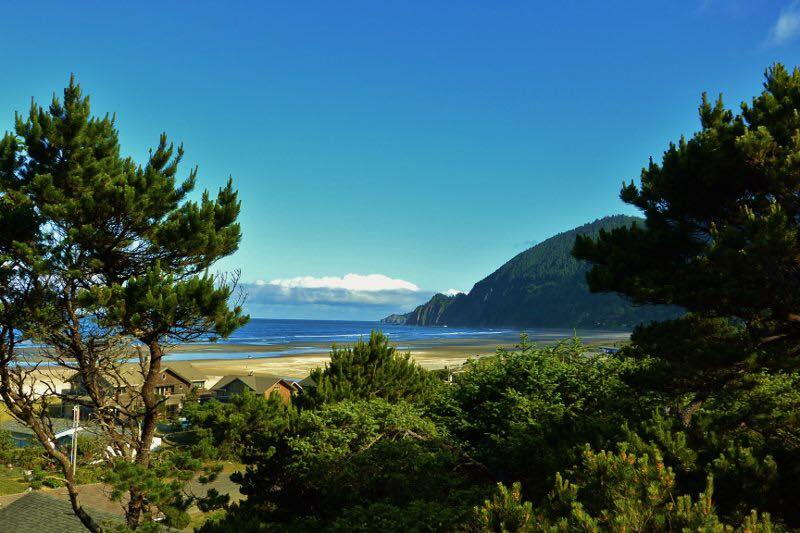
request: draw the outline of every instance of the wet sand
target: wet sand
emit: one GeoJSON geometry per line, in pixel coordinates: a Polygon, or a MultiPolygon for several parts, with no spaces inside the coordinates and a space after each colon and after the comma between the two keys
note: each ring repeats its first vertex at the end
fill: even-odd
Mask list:
{"type": "MultiPolygon", "coordinates": [[[[293,344],[274,345],[222,344],[194,344],[177,346],[170,351],[167,360],[189,360],[199,370],[213,376],[254,372],[296,378],[303,378],[314,368],[324,365],[329,359],[330,343],[308,343],[301,346],[293,344]]],[[[395,346],[402,352],[410,352],[413,359],[423,367],[429,369],[460,366],[468,359],[494,354],[499,347],[510,349],[517,345],[519,340],[515,334],[497,337],[442,339],[399,343],[395,346]]],[[[584,336],[584,342],[588,345],[610,345],[625,342],[629,335],[621,332],[603,332],[596,335],[584,336]]],[[[545,344],[565,339],[561,336],[535,341],[534,344],[545,344]]]]}
{"type": "MultiPolygon", "coordinates": [[[[167,366],[171,360],[189,361],[200,371],[208,376],[207,387],[211,387],[224,375],[266,374],[290,378],[304,378],[314,368],[324,366],[329,359],[330,343],[317,343],[260,345],[256,344],[187,344],[175,346],[168,350],[162,365],[167,366]]],[[[400,352],[410,352],[413,359],[423,367],[429,369],[453,368],[461,365],[468,359],[494,354],[498,348],[512,349],[519,344],[519,337],[515,333],[495,336],[441,338],[393,343],[400,352]]],[[[65,371],[60,368],[43,366],[31,372],[28,385],[41,394],[51,387],[58,391],[62,390],[66,385],[65,371]]],[[[579,332],[586,346],[609,345],[619,345],[629,340],[629,332],[589,332],[579,332]]],[[[544,345],[567,339],[563,331],[558,334],[538,334],[530,340],[531,344],[544,345]]]]}

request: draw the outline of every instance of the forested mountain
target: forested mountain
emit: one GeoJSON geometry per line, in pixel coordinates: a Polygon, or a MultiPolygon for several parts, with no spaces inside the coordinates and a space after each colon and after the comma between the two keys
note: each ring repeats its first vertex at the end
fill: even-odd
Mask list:
{"type": "Polygon", "coordinates": [[[629,328],[639,323],[673,318],[678,310],[668,307],[634,306],[616,294],[593,294],[589,292],[585,276],[590,266],[573,258],[571,252],[577,235],[597,236],[601,229],[609,230],[643,221],[635,217],[616,215],[606,217],[554,236],[517,255],[493,273],[475,285],[469,293],[452,296],[437,294],[429,301],[407,314],[387,316],[382,322],[416,325],[487,326],[526,326],[600,328],[629,328]]]}

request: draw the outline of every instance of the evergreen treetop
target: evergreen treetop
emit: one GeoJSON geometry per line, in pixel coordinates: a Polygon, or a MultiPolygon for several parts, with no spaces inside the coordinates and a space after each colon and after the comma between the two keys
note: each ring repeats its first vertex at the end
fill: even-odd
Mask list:
{"type": "MultiPolygon", "coordinates": [[[[31,427],[44,446],[53,441],[52,426],[44,408],[53,398],[36,398],[19,385],[28,379],[25,368],[14,363],[20,356],[15,346],[24,339],[34,339],[47,347],[42,356],[80,377],[87,394],[80,402],[92,409],[115,455],[135,464],[127,473],[146,471],[150,467],[151,447],[163,398],[154,393],[165,349],[173,342],[203,337],[226,336],[248,320],[239,305],[231,305],[237,280],[212,274],[209,269],[221,258],[236,252],[242,234],[237,220],[241,206],[231,180],[212,197],[206,190],[197,202],[190,197],[196,184],[197,168],[178,179],[184,151],[162,135],[144,165],[122,156],[114,116],[93,117],[89,99],[72,76],[61,100],[54,96],[48,108],[32,103],[27,116],[16,114],[14,130],[0,141],[0,394],[13,415],[31,427]],[[141,379],[129,380],[119,367],[135,355],[141,379]]],[[[150,504],[133,476],[127,483],[129,501],[126,511],[128,526],[135,529],[150,512],[150,504]]],[[[63,470],[76,513],[93,532],[102,529],[83,512],[77,497],[69,459],[57,450],[48,451],[63,470]]]]}
{"type": "Polygon", "coordinates": [[[800,205],[800,72],[777,64],[767,70],[764,91],[749,103],[743,103],[738,113],[725,107],[721,97],[712,103],[704,94],[699,110],[702,129],[691,137],[669,145],[660,164],[651,160],[642,172],[640,184],[624,184],[619,197],[642,211],[647,219],[644,224],[602,232],[596,239],[577,237],[573,254],[594,264],[587,276],[592,291],[617,291],[640,303],[674,304],[705,317],[732,317],[747,328],[754,348],[767,350],[762,362],[772,365],[797,364],[800,343],[800,241],[798,233],[800,205]]]}

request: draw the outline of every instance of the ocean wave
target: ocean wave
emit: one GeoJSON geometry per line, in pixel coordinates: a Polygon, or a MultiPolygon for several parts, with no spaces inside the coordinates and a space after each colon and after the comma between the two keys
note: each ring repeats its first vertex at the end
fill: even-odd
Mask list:
{"type": "Polygon", "coordinates": [[[292,338],[331,338],[350,337],[348,338],[357,337],[362,337],[368,335],[367,333],[356,333],[352,334],[332,334],[310,335],[293,335],[292,338]]]}
{"type": "Polygon", "coordinates": [[[449,332],[425,333],[424,336],[432,336],[436,337],[443,336],[459,336],[470,335],[468,336],[477,335],[493,335],[509,333],[514,333],[509,330],[499,330],[497,331],[471,331],[453,332],[449,332]]]}

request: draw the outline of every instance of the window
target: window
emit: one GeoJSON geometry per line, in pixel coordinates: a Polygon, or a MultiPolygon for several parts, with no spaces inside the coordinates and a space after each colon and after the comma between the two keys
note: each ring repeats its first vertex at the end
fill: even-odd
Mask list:
{"type": "Polygon", "coordinates": [[[174,387],[175,386],[172,385],[168,386],[159,386],[155,388],[156,395],[157,394],[163,396],[169,396],[174,393],[174,387]]]}

